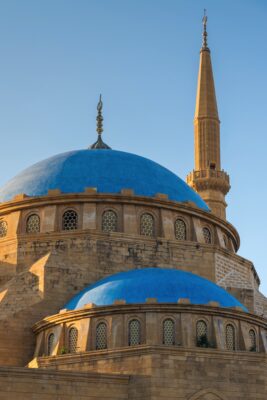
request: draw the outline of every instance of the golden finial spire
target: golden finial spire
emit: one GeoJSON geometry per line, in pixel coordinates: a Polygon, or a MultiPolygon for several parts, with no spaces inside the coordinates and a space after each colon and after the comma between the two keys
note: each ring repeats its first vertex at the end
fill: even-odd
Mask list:
{"type": "Polygon", "coordinates": [[[97,124],[97,128],[96,130],[98,134],[98,138],[96,142],[92,145],[91,144],[90,149],[110,149],[110,147],[102,141],[102,137],[101,137],[103,130],[103,121],[102,110],[103,106],[102,97],[100,93],[99,101],[97,105],[97,109],[98,113],[96,118],[97,124]]]}
{"type": "Polygon", "coordinates": [[[207,20],[208,20],[206,13],[206,9],[204,9],[204,15],[202,19],[203,27],[203,32],[202,37],[203,35],[202,49],[208,49],[207,40],[207,36],[208,36],[206,28],[207,24],[207,20]]]}
{"type": "Polygon", "coordinates": [[[99,135],[101,135],[103,131],[103,121],[102,110],[103,106],[102,97],[100,93],[99,101],[97,107],[98,114],[96,119],[97,121],[97,129],[96,129],[99,135]]]}

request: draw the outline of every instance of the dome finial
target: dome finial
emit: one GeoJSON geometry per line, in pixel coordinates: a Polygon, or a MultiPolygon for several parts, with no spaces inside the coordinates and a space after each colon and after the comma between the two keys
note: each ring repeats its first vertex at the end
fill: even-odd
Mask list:
{"type": "Polygon", "coordinates": [[[208,20],[206,13],[206,9],[204,9],[204,15],[202,19],[203,27],[203,32],[202,37],[203,35],[202,49],[208,50],[206,49],[208,49],[207,40],[207,36],[208,36],[206,28],[207,24],[207,20],[208,20]]]}
{"type": "Polygon", "coordinates": [[[106,144],[103,141],[101,136],[103,131],[103,122],[102,109],[103,107],[102,96],[100,93],[99,101],[97,105],[97,109],[98,113],[96,118],[97,124],[97,128],[96,130],[98,134],[98,138],[96,142],[92,145],[91,144],[90,149],[110,149],[110,147],[106,144]]]}
{"type": "Polygon", "coordinates": [[[103,131],[103,121],[102,110],[103,106],[102,97],[100,93],[99,101],[97,107],[98,114],[96,119],[97,121],[97,129],[96,129],[99,135],[101,135],[103,131]]]}

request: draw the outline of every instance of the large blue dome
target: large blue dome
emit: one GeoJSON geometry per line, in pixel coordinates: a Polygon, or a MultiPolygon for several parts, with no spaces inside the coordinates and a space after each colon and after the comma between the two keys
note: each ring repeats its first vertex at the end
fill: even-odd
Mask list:
{"type": "Polygon", "coordinates": [[[7,201],[13,198],[17,194],[23,193],[29,196],[41,196],[46,195],[49,189],[60,189],[62,193],[77,193],[84,192],[85,187],[95,187],[99,193],[120,193],[121,189],[127,188],[133,189],[136,195],[147,196],[155,196],[156,193],[163,193],[168,195],[170,200],[181,202],[185,202],[189,201],[193,202],[200,208],[206,211],[210,211],[208,207],[198,194],[191,189],[186,183],[169,170],[150,160],[133,154],[119,151],[102,149],[100,150],[79,150],[60,154],[42,161],[28,168],[12,179],[4,186],[0,190],[0,201],[7,201]]]}
{"type": "Polygon", "coordinates": [[[105,306],[112,305],[115,300],[125,300],[127,304],[132,304],[145,303],[147,298],[156,298],[159,303],[177,303],[179,298],[188,298],[192,304],[199,305],[203,305],[213,301],[218,302],[221,307],[231,307],[240,306],[244,311],[248,311],[240,302],[222,288],[212,282],[197,275],[179,270],[156,268],[144,268],[116,274],[103,279],[92,285],[86,288],[70,300],[64,307],[69,310],[74,310],[80,308],[89,303],[93,303],[99,306],[105,306]]]}

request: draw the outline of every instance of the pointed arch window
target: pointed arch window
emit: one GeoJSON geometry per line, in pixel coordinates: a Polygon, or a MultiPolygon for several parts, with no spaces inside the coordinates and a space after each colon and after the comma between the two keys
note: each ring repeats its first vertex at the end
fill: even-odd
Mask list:
{"type": "Polygon", "coordinates": [[[108,210],[104,212],[102,218],[102,231],[105,232],[116,232],[118,229],[118,220],[117,215],[114,211],[110,210],[108,210]]]}
{"type": "Polygon", "coordinates": [[[78,229],[78,215],[76,211],[71,209],[66,211],[65,211],[62,218],[62,229],[65,230],[74,230],[78,229]]]}
{"type": "Polygon", "coordinates": [[[78,331],[76,327],[71,327],[69,331],[68,344],[68,349],[70,353],[75,353],[77,350],[78,335],[78,331]]]}
{"type": "Polygon", "coordinates": [[[141,217],[140,229],[141,235],[150,237],[154,237],[155,235],[155,223],[154,218],[151,214],[147,213],[143,213],[141,217]]]}
{"type": "Polygon", "coordinates": [[[208,347],[208,331],[207,324],[205,321],[201,320],[198,320],[196,326],[196,343],[198,347],[208,347]]]}
{"type": "Polygon", "coordinates": [[[211,244],[211,232],[209,228],[205,227],[203,229],[203,234],[205,243],[207,244],[211,244]]]}
{"type": "Polygon", "coordinates": [[[107,347],[107,325],[105,322],[101,322],[97,325],[96,330],[96,350],[106,349],[107,347]]]}
{"type": "Polygon", "coordinates": [[[129,322],[129,346],[139,345],[141,342],[141,325],[139,320],[135,319],[134,319],[129,322]]]}
{"type": "Polygon", "coordinates": [[[26,232],[29,233],[39,233],[40,231],[40,219],[39,215],[35,214],[31,214],[27,219],[26,226],[26,232]]]}
{"type": "Polygon", "coordinates": [[[176,219],[175,224],[175,238],[178,240],[186,240],[186,226],[185,222],[181,219],[176,219]]]}
{"type": "Polygon", "coordinates": [[[256,336],[255,331],[252,329],[249,330],[250,346],[250,351],[257,351],[257,347],[256,336]]]}
{"type": "Polygon", "coordinates": [[[175,344],[175,325],[173,320],[169,318],[170,319],[165,319],[163,323],[163,344],[166,345],[170,346],[175,344]]]}
{"type": "Polygon", "coordinates": [[[47,352],[48,356],[52,355],[53,349],[54,348],[55,336],[52,332],[50,335],[49,333],[47,344],[47,352]]]}
{"type": "Polygon", "coordinates": [[[233,325],[231,324],[227,324],[226,327],[225,337],[226,349],[229,350],[233,351],[236,349],[235,340],[235,329],[233,325]]]}

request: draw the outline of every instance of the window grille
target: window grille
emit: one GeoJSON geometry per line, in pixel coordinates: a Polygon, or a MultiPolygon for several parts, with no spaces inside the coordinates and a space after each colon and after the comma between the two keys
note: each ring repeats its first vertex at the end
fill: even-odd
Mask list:
{"type": "Polygon", "coordinates": [[[224,244],[227,249],[228,246],[228,239],[226,235],[223,236],[224,242],[224,244]]]}
{"type": "Polygon", "coordinates": [[[250,341],[251,347],[250,346],[250,351],[255,351],[257,350],[256,335],[254,330],[252,328],[249,332],[250,341]]]}
{"type": "Polygon", "coordinates": [[[62,222],[62,226],[63,230],[76,230],[78,227],[78,216],[75,210],[67,210],[63,215],[62,222]]]}
{"type": "Polygon", "coordinates": [[[116,232],[118,223],[117,220],[117,216],[115,212],[111,210],[110,210],[103,212],[102,221],[102,231],[105,232],[116,232]]]}
{"type": "Polygon", "coordinates": [[[177,240],[186,240],[186,225],[184,221],[180,219],[177,219],[175,222],[175,236],[177,240]]]}
{"type": "Polygon", "coordinates": [[[6,236],[7,234],[7,222],[2,220],[0,222],[0,236],[1,238],[6,236]]]}
{"type": "Polygon", "coordinates": [[[174,321],[171,319],[165,319],[163,323],[163,344],[168,345],[174,345],[175,343],[175,328],[174,321]]]}
{"type": "Polygon", "coordinates": [[[98,350],[107,348],[107,327],[106,323],[102,322],[98,324],[96,330],[96,349],[98,350]]]}
{"type": "Polygon", "coordinates": [[[147,213],[146,213],[141,216],[141,235],[152,237],[155,235],[154,219],[152,215],[147,213]]]}
{"type": "Polygon", "coordinates": [[[226,338],[225,336],[226,346],[227,350],[235,350],[235,331],[234,327],[230,324],[226,325],[226,338]]]}
{"type": "Polygon", "coordinates": [[[73,327],[69,330],[69,338],[68,349],[70,353],[75,353],[77,350],[78,335],[78,331],[77,328],[73,327]]]}
{"type": "Polygon", "coordinates": [[[36,233],[40,232],[40,219],[38,215],[37,214],[33,214],[28,217],[26,225],[26,232],[29,233],[36,233]]]}
{"type": "Polygon", "coordinates": [[[129,322],[129,346],[139,345],[141,342],[141,328],[140,323],[138,320],[134,319],[129,322]]]}
{"type": "Polygon", "coordinates": [[[210,230],[206,227],[204,227],[203,230],[203,234],[205,243],[210,244],[211,244],[211,234],[210,230]]]}
{"type": "Polygon", "coordinates": [[[53,333],[51,333],[48,337],[47,348],[49,357],[51,355],[52,355],[54,345],[54,341],[55,337],[53,333]]]}
{"type": "Polygon", "coordinates": [[[207,325],[205,321],[201,320],[199,321],[197,321],[196,328],[196,332],[197,346],[202,347],[208,347],[208,334],[207,325]]]}

